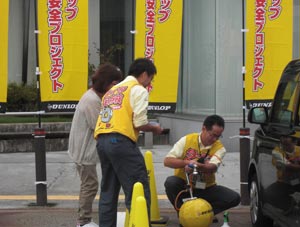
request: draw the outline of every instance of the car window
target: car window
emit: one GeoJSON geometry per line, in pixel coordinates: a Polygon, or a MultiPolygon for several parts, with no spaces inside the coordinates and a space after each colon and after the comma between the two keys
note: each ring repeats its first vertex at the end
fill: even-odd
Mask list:
{"type": "Polygon", "coordinates": [[[273,111],[272,122],[276,123],[285,124],[292,124],[294,120],[293,117],[294,116],[293,111],[296,110],[297,101],[299,96],[299,89],[297,85],[298,81],[299,74],[296,76],[291,80],[286,81],[280,83],[276,94],[274,104],[273,111]]]}

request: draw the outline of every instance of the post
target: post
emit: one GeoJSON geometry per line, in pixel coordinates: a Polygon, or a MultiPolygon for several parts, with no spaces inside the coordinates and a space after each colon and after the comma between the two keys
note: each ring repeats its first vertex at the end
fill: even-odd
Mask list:
{"type": "Polygon", "coordinates": [[[249,205],[250,201],[249,199],[248,186],[248,169],[250,157],[250,129],[248,128],[240,128],[240,184],[241,200],[241,204],[244,205],[249,205]]]}
{"type": "Polygon", "coordinates": [[[37,206],[46,206],[47,204],[47,190],[46,171],[46,167],[45,136],[45,130],[41,128],[36,128],[34,131],[34,143],[36,174],[36,180],[35,185],[36,183],[36,194],[37,206]]]}
{"type": "Polygon", "coordinates": [[[151,132],[144,132],[144,148],[148,149],[152,149],[153,147],[153,133],[151,132]]]}

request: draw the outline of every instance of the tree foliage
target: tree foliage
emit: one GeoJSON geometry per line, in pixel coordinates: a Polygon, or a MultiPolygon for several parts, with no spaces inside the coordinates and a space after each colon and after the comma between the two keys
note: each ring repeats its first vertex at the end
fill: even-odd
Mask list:
{"type": "Polygon", "coordinates": [[[24,84],[18,84],[14,82],[8,84],[7,105],[7,112],[17,112],[36,111],[37,109],[37,89],[35,85],[33,84],[28,85],[24,84]]]}

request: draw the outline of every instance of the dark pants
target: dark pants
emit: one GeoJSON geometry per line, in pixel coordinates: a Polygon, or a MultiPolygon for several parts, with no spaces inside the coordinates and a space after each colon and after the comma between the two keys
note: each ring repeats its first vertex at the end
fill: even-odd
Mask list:
{"type": "MultiPolygon", "coordinates": [[[[215,215],[230,208],[237,206],[240,202],[240,195],[236,192],[230,189],[223,186],[218,185],[214,185],[205,189],[193,189],[193,196],[198,198],[202,198],[210,203],[213,209],[215,215]]],[[[166,179],[165,184],[165,189],[169,200],[175,208],[180,208],[183,203],[182,198],[190,198],[190,193],[186,192],[182,193],[176,201],[177,194],[186,189],[186,181],[178,177],[174,176],[170,176],[166,179]]]]}
{"type": "Polygon", "coordinates": [[[114,133],[109,134],[102,134],[98,137],[97,144],[97,149],[101,164],[102,176],[100,189],[99,212],[99,227],[116,227],[117,212],[118,204],[118,198],[121,186],[124,192],[126,207],[130,212],[133,187],[136,182],[141,182],[143,185],[145,197],[148,208],[148,214],[150,214],[150,191],[147,172],[143,155],[140,151],[136,143],[135,143],[128,138],[120,134],[114,133]]]}

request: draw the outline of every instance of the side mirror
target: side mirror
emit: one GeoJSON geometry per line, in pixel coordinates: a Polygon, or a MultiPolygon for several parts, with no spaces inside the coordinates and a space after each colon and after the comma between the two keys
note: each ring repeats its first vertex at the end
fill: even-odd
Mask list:
{"type": "Polygon", "coordinates": [[[265,107],[255,107],[251,109],[250,110],[248,114],[248,122],[256,124],[266,124],[268,120],[268,109],[265,107]]]}

